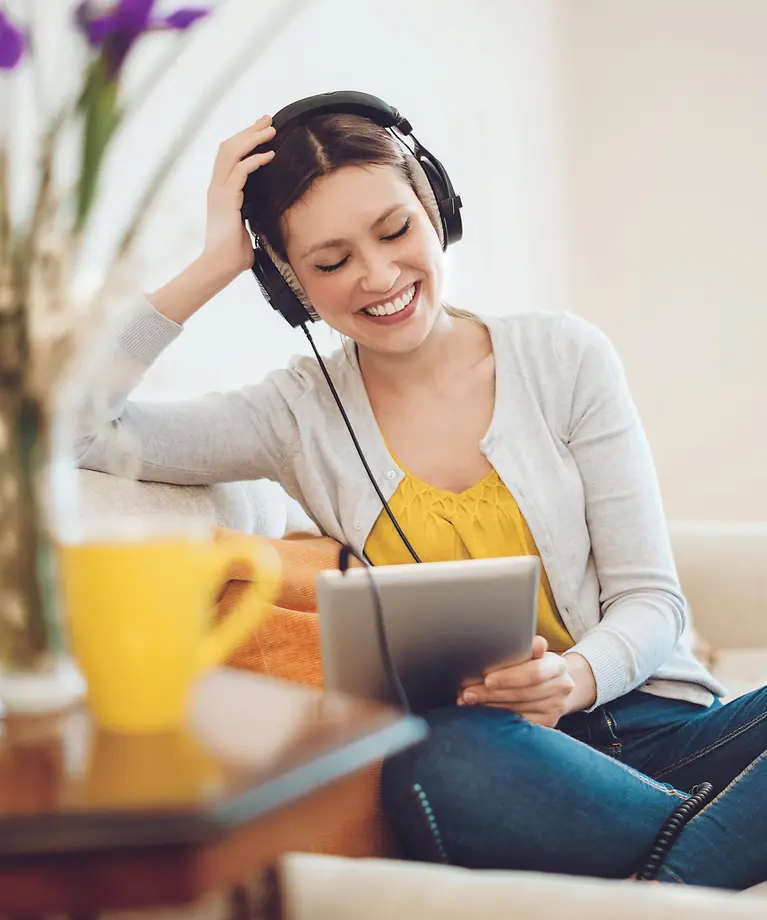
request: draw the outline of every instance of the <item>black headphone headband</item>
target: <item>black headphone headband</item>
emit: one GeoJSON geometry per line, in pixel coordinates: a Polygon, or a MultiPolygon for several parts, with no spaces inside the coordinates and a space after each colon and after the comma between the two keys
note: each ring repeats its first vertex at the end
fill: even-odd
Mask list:
{"type": "Polygon", "coordinates": [[[354,114],[371,120],[383,127],[397,127],[402,134],[411,134],[412,128],[409,123],[398,111],[376,96],[356,91],[341,91],[315,95],[297,101],[288,105],[275,114],[272,121],[277,131],[292,122],[299,122],[308,118],[326,114],[354,114]]]}
{"type": "MultiPolygon", "coordinates": [[[[449,176],[440,161],[421,145],[412,133],[412,126],[398,111],[376,96],[356,91],[338,91],[311,96],[289,104],[274,115],[272,122],[278,132],[288,125],[298,123],[323,114],[352,114],[361,116],[391,131],[421,165],[436,199],[442,225],[443,249],[462,238],[461,199],[456,195],[449,176]],[[405,143],[405,137],[410,139],[412,147],[405,143]]],[[[252,270],[267,301],[294,327],[316,320],[317,316],[306,309],[289,286],[272,260],[256,238],[252,270]]],[[[248,185],[247,181],[244,188],[242,214],[244,222],[249,219],[248,185]]]]}

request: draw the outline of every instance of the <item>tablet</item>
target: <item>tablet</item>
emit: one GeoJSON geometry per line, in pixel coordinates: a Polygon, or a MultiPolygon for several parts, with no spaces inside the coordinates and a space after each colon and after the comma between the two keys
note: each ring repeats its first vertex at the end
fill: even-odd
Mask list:
{"type": "Polygon", "coordinates": [[[387,641],[393,663],[414,713],[454,703],[462,686],[480,681],[490,669],[529,658],[536,626],[540,565],[538,556],[521,556],[349,569],[344,575],[338,570],[321,572],[316,582],[325,690],[335,690],[394,705],[399,701],[387,671],[379,645],[374,593],[369,580],[371,575],[378,586],[387,641]]]}

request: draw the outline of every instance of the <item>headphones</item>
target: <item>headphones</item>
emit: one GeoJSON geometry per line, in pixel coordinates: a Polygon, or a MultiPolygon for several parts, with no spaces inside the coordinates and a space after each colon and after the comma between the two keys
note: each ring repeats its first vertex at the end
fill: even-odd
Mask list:
{"type": "MultiPolygon", "coordinates": [[[[422,168],[436,199],[443,233],[443,248],[462,239],[461,198],[457,196],[447,173],[440,161],[421,145],[412,133],[412,126],[398,111],[376,96],[356,91],[337,91],[311,96],[297,101],[285,107],[275,114],[271,123],[278,132],[290,124],[299,124],[315,116],[332,113],[358,115],[386,128],[418,162],[422,168]]],[[[302,304],[256,236],[254,243],[253,273],[267,302],[284,317],[293,328],[319,319],[302,304]]],[[[246,182],[243,191],[242,219],[245,223],[254,217],[249,200],[248,187],[252,174],[246,182]]]]}

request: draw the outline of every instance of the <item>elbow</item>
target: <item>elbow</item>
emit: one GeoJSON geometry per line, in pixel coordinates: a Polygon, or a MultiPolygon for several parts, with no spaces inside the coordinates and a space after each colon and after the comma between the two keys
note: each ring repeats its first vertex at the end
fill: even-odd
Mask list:
{"type": "Polygon", "coordinates": [[[75,465],[81,469],[89,469],[88,460],[88,456],[91,450],[94,440],[94,436],[80,437],[75,441],[73,453],[75,465]]]}
{"type": "Polygon", "coordinates": [[[680,592],[675,592],[669,596],[668,601],[671,611],[671,615],[676,627],[676,640],[679,640],[686,629],[688,624],[688,607],[686,599],[680,592]]]}
{"type": "Polygon", "coordinates": [[[76,438],[74,442],[73,451],[73,460],[76,467],[81,469],[100,470],[103,459],[103,453],[102,440],[97,434],[87,434],[76,438]]]}

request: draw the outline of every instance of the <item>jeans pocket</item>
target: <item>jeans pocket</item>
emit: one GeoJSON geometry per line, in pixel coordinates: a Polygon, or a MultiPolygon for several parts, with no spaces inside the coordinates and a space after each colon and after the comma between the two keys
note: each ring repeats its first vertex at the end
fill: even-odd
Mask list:
{"type": "Polygon", "coordinates": [[[604,746],[593,746],[593,749],[606,755],[616,760],[622,760],[623,753],[622,744],[617,742],[616,744],[604,746]]]}

